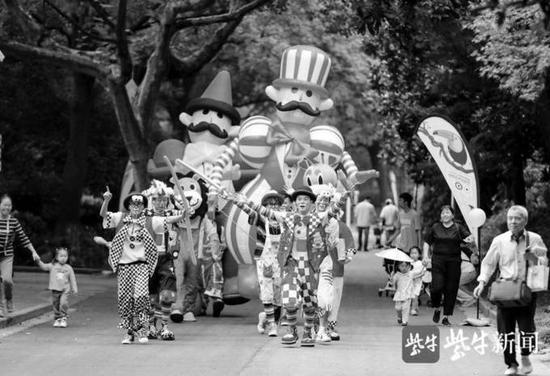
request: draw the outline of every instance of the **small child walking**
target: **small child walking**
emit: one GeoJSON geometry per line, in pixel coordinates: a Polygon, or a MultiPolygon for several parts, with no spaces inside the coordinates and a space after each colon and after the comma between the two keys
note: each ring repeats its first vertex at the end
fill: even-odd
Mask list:
{"type": "Polygon", "coordinates": [[[413,293],[413,282],[410,263],[406,262],[400,262],[398,265],[398,270],[392,278],[392,283],[395,288],[395,293],[393,298],[397,315],[397,323],[403,326],[407,326],[408,324],[409,315],[413,293]]]}
{"type": "Polygon", "coordinates": [[[54,315],[54,321],[53,326],[63,328],[67,327],[67,321],[69,305],[68,302],[68,295],[71,293],[75,294],[78,293],[78,289],[74,272],[71,266],[67,264],[68,260],[68,248],[56,248],[55,253],[55,259],[50,263],[43,263],[39,257],[35,257],[35,261],[42,270],[49,271],[49,288],[52,293],[52,303],[54,315]]]}
{"type": "Polygon", "coordinates": [[[426,269],[421,260],[421,256],[420,249],[416,246],[410,248],[410,256],[413,261],[412,264],[411,277],[413,281],[412,294],[412,299],[411,316],[417,316],[418,314],[419,297],[423,286],[422,279],[426,271],[426,269]]]}

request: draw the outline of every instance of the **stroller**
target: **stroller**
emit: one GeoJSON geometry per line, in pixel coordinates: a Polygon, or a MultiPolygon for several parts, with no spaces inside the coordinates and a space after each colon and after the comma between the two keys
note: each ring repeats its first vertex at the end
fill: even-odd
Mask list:
{"type": "Polygon", "coordinates": [[[388,277],[386,284],[382,287],[378,289],[378,296],[381,298],[384,292],[386,297],[393,297],[394,293],[395,293],[395,289],[392,283],[392,278],[394,273],[396,269],[397,261],[392,260],[388,259],[383,259],[383,265],[384,269],[388,277]]]}
{"type": "Polygon", "coordinates": [[[392,283],[392,278],[396,270],[398,262],[404,261],[407,262],[411,262],[412,261],[408,255],[399,248],[387,248],[375,254],[377,256],[383,258],[383,266],[388,278],[384,287],[378,288],[378,296],[381,297],[385,293],[386,297],[391,296],[395,293],[395,289],[392,283]]]}

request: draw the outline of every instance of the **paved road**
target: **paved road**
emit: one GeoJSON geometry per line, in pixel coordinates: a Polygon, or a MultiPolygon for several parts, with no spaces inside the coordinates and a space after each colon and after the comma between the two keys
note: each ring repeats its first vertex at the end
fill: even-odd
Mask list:
{"type": "MultiPolygon", "coordinates": [[[[122,334],[115,326],[117,322],[114,289],[98,293],[77,306],[67,329],[54,329],[49,320],[35,326],[0,330],[0,376],[44,375],[70,376],[105,375],[297,375],[440,375],[444,372],[450,375],[501,375],[505,369],[500,356],[489,352],[482,356],[470,349],[461,360],[451,361],[452,349],[442,349],[439,362],[434,364],[408,364],[403,362],[401,351],[402,328],[397,326],[391,298],[378,298],[376,291],[385,278],[379,260],[371,252],[358,254],[347,270],[343,307],[339,324],[343,340],[327,346],[318,345],[314,348],[285,348],[280,343],[280,338],[267,338],[256,333],[255,324],[260,305],[257,301],[238,306],[226,307],[221,318],[201,317],[197,323],[171,324],[177,338],[175,342],[152,341],[148,344],[124,346],[119,343],[122,334]]],[[[430,313],[424,308],[419,316],[410,322],[414,325],[430,325],[430,313]]],[[[471,337],[477,329],[455,326],[454,330],[463,329],[466,337],[471,337]]],[[[533,375],[549,375],[550,370],[540,365],[533,375]]],[[[441,328],[441,346],[449,335],[449,328],[441,328]]],[[[459,311],[452,321],[458,324],[463,318],[459,311]]],[[[486,328],[486,333],[492,333],[492,328],[486,328]]]]}

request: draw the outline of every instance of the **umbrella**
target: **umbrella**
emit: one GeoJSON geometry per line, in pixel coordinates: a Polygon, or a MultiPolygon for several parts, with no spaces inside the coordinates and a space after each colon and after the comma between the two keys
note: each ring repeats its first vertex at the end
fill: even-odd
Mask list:
{"type": "Polygon", "coordinates": [[[389,248],[391,249],[387,249],[377,252],[375,255],[378,257],[391,260],[397,261],[410,262],[412,263],[413,261],[408,255],[399,249],[397,248],[389,248]]]}

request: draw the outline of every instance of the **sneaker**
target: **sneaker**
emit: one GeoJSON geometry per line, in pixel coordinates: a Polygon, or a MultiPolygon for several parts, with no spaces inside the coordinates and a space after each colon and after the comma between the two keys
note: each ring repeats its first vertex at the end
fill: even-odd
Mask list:
{"type": "Polygon", "coordinates": [[[53,325],[53,327],[60,327],[60,319],[55,319],[53,325]]]}
{"type": "Polygon", "coordinates": [[[184,316],[180,310],[176,309],[173,309],[170,314],[170,318],[173,322],[177,323],[181,323],[183,321],[184,317],[184,316]]]}
{"type": "Polygon", "coordinates": [[[265,333],[266,317],[266,313],[262,311],[258,315],[258,320],[257,329],[259,334],[263,334],[265,333]]]}
{"type": "Polygon", "coordinates": [[[288,326],[287,329],[287,333],[283,336],[281,340],[282,344],[289,345],[295,344],[297,342],[298,338],[297,330],[295,326],[288,326]]]}
{"type": "Polygon", "coordinates": [[[59,327],[62,328],[66,328],[67,326],[67,318],[65,317],[59,319],[59,327]]]}
{"type": "Polygon", "coordinates": [[[134,342],[134,335],[132,330],[130,329],[129,328],[127,332],[124,336],[121,342],[123,344],[130,344],[134,342]]]}
{"type": "Polygon", "coordinates": [[[320,329],[316,336],[316,342],[322,344],[330,344],[332,340],[331,339],[330,337],[326,332],[324,328],[322,329],[320,329]]]}
{"type": "Polygon", "coordinates": [[[521,359],[521,367],[519,370],[519,374],[524,375],[526,375],[532,373],[533,369],[533,367],[529,358],[529,356],[522,356],[521,359]]]}
{"type": "Polygon", "coordinates": [[[438,323],[440,319],[441,312],[440,309],[435,309],[433,315],[433,321],[434,323],[438,323]]]}
{"type": "Polygon", "coordinates": [[[411,316],[418,316],[418,311],[416,310],[412,310],[411,312],[411,316]]]}
{"type": "Polygon", "coordinates": [[[405,326],[409,325],[408,324],[407,322],[404,322],[400,325],[405,326]]]}
{"type": "Polygon", "coordinates": [[[400,326],[402,323],[402,319],[399,319],[398,317],[397,322],[400,326]]]}
{"type": "Polygon", "coordinates": [[[158,339],[158,333],[157,329],[154,325],[150,325],[149,328],[147,335],[148,339],[155,340],[153,339],[158,339]]]}
{"type": "Polygon", "coordinates": [[[315,339],[313,337],[312,329],[304,329],[301,341],[301,346],[304,347],[314,347],[315,343],[315,339]]]}
{"type": "Polygon", "coordinates": [[[328,334],[332,341],[338,341],[340,340],[340,336],[338,332],[336,330],[336,324],[329,323],[327,330],[328,334]]]}
{"type": "Polygon", "coordinates": [[[267,324],[267,332],[269,337],[277,337],[278,335],[278,328],[276,323],[274,322],[272,322],[267,324]]]}
{"type": "Polygon", "coordinates": [[[442,325],[446,326],[450,326],[451,324],[448,318],[448,317],[445,316],[444,318],[443,316],[442,325]]]}
{"type": "Polygon", "coordinates": [[[13,301],[11,300],[6,300],[6,307],[8,315],[9,313],[13,313],[14,311],[13,301]]]}
{"type": "Polygon", "coordinates": [[[512,365],[505,370],[504,375],[517,375],[518,371],[518,370],[517,366],[513,365],[512,365]]]}
{"type": "Polygon", "coordinates": [[[137,333],[138,342],[143,344],[148,343],[149,339],[147,333],[149,332],[144,328],[142,328],[138,330],[137,333]]]}
{"type": "Polygon", "coordinates": [[[194,316],[193,312],[186,312],[183,316],[183,321],[186,322],[195,322],[196,320],[195,316],[194,316]]]}
{"type": "Polygon", "coordinates": [[[223,309],[225,304],[224,303],[220,298],[216,298],[213,303],[213,317],[220,317],[220,315],[223,309]]]}
{"type": "Polygon", "coordinates": [[[160,336],[163,341],[171,341],[175,340],[175,336],[173,332],[168,329],[167,325],[163,325],[163,326],[159,334],[160,334],[160,336]]]}

